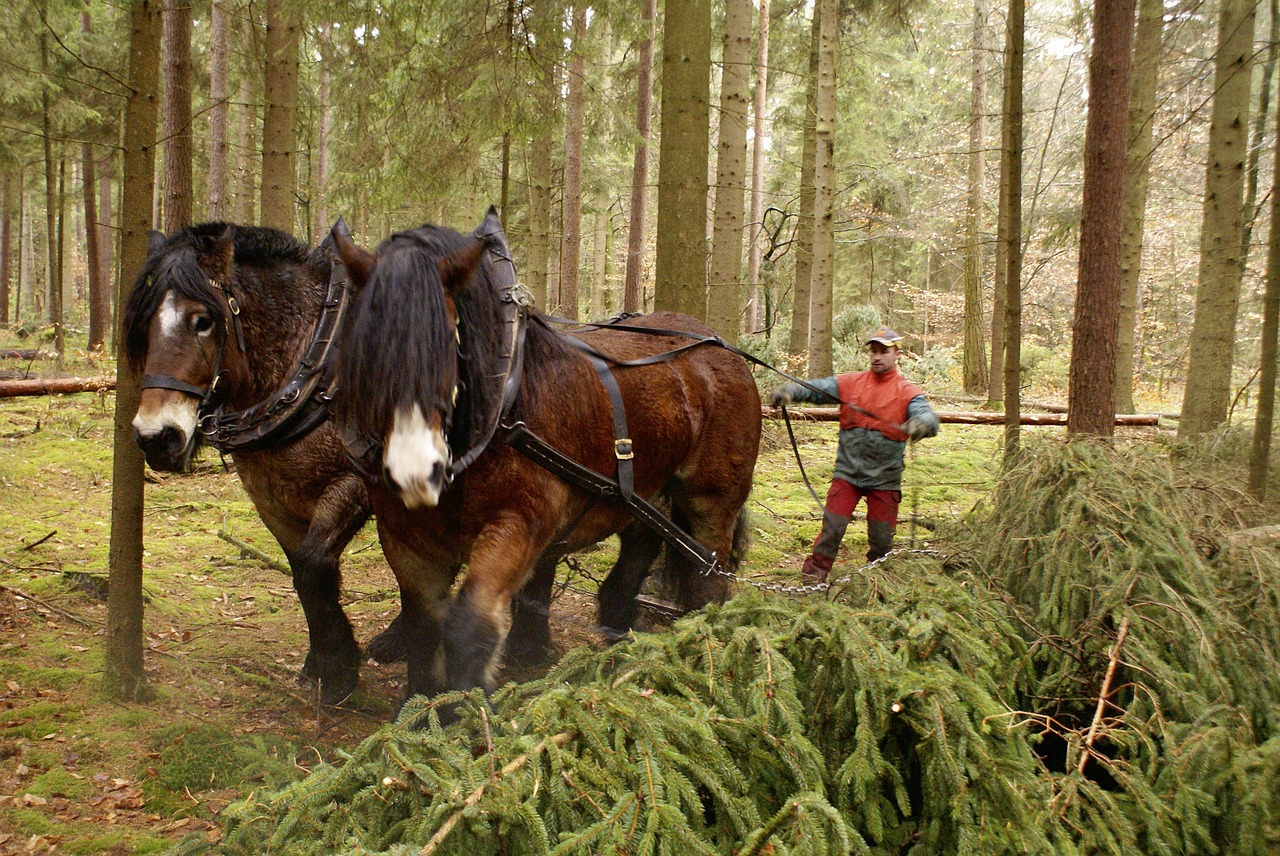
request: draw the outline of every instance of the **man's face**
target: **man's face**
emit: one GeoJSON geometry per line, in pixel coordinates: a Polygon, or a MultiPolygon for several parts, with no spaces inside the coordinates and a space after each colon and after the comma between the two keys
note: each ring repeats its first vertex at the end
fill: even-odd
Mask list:
{"type": "Polygon", "coordinates": [[[878,374],[882,374],[896,368],[899,356],[898,348],[887,346],[879,342],[872,342],[867,345],[870,361],[870,366],[872,371],[878,374]]]}

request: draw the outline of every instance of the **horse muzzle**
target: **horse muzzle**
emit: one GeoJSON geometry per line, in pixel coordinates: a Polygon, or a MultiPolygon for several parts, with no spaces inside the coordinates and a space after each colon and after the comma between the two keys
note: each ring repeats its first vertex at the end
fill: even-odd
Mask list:
{"type": "Polygon", "coordinates": [[[166,425],[158,431],[144,433],[138,429],[134,428],[134,437],[135,441],[144,454],[147,463],[153,470],[161,472],[176,472],[185,471],[189,466],[193,444],[191,438],[174,426],[166,425]]]}

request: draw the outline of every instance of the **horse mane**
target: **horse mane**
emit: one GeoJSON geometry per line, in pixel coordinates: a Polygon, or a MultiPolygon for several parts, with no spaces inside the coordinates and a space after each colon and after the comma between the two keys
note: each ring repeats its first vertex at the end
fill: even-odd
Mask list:
{"type": "MultiPolygon", "coordinates": [[[[200,261],[212,252],[217,241],[231,228],[233,241],[233,259],[237,267],[262,268],[274,265],[312,265],[326,279],[331,265],[325,253],[312,249],[285,232],[270,228],[212,222],[181,229],[168,236],[162,248],[149,256],[135,279],[124,314],[123,325],[127,360],[138,371],[146,360],[149,326],[167,291],[174,289],[182,296],[200,302],[218,319],[214,329],[220,346],[225,345],[226,311],[200,261]]],[[[250,277],[237,277],[237,284],[250,285],[250,277]]]]}
{"type": "MultiPolygon", "coordinates": [[[[372,277],[358,297],[343,344],[338,373],[338,388],[360,393],[340,395],[334,400],[339,419],[358,427],[362,433],[380,437],[397,409],[417,403],[424,411],[442,406],[438,369],[454,354],[454,331],[447,323],[445,294],[437,262],[469,247],[474,238],[440,226],[428,224],[391,235],[377,249],[379,260],[372,277]]],[[[506,362],[503,294],[495,283],[492,264],[486,255],[471,275],[471,281],[452,292],[458,321],[457,365],[459,392],[449,433],[449,444],[457,457],[482,440],[486,430],[499,413],[506,362]]]]}

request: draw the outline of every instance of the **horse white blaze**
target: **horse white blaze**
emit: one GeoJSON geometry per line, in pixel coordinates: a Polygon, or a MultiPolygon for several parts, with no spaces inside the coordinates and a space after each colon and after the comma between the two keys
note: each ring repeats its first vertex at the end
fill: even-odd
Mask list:
{"type": "MultiPolygon", "coordinates": [[[[169,390],[149,389],[143,390],[137,413],[132,421],[133,428],[143,438],[156,436],[166,428],[172,428],[181,432],[185,441],[189,442],[197,425],[199,402],[190,396],[169,390]]],[[[185,323],[183,315],[178,307],[175,293],[170,289],[157,311],[156,317],[161,337],[168,338],[179,335],[184,331],[185,323]]]]}
{"type": "Polygon", "coordinates": [[[444,474],[450,464],[450,454],[446,439],[439,428],[428,426],[419,407],[416,403],[411,409],[399,408],[395,413],[392,430],[386,444],[383,462],[388,475],[400,490],[402,499],[407,508],[430,507],[437,505],[444,487],[444,474]]]}

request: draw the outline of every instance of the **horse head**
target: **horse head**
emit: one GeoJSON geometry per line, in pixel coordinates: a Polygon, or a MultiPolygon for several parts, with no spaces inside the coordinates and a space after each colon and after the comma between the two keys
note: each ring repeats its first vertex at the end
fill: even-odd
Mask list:
{"type": "Polygon", "coordinates": [[[198,425],[204,409],[214,397],[221,375],[238,368],[233,364],[244,355],[228,353],[228,338],[239,310],[234,297],[223,284],[233,278],[235,226],[213,223],[196,229],[184,229],[167,238],[159,232],[151,232],[148,258],[135,281],[123,318],[127,356],[134,369],[143,375],[138,409],[133,421],[134,436],[152,469],[177,472],[186,468],[201,439],[198,425]]]}
{"type": "Polygon", "coordinates": [[[436,506],[452,477],[449,434],[460,391],[460,333],[457,300],[484,271],[481,265],[489,240],[426,224],[419,228],[394,234],[380,245],[375,256],[361,249],[336,228],[331,236],[359,294],[338,364],[338,387],[342,392],[335,402],[335,413],[347,436],[364,437],[382,448],[381,476],[396,489],[407,508],[436,506]]]}

